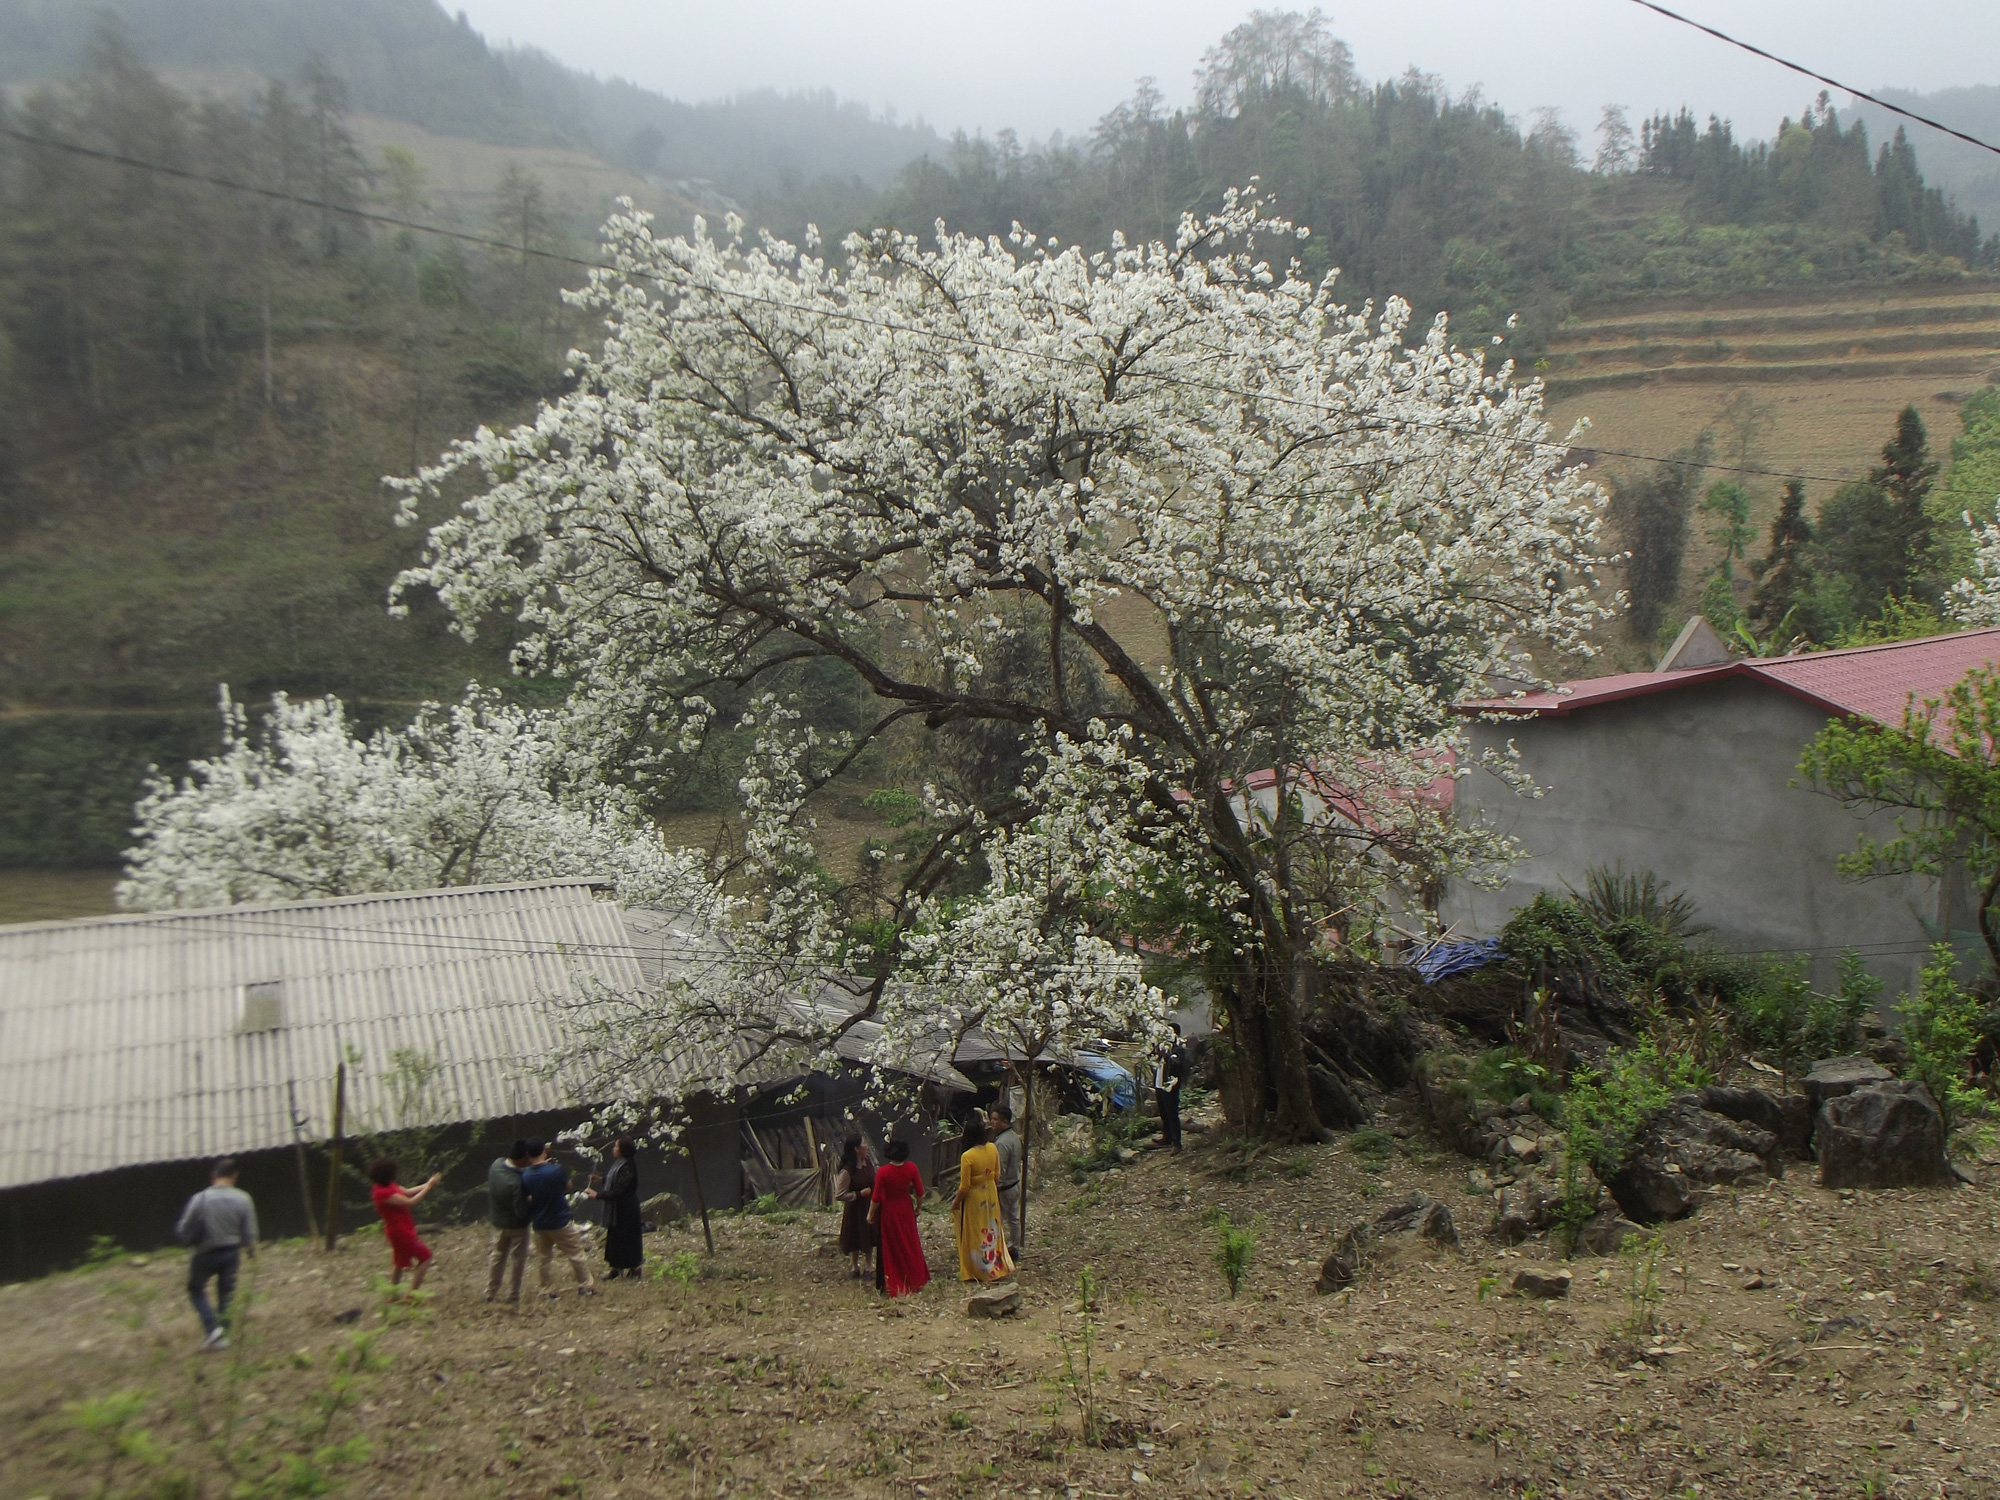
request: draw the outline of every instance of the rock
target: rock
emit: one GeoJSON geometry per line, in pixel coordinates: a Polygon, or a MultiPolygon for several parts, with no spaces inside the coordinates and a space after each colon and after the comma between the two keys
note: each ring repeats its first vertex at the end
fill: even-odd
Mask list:
{"type": "Polygon", "coordinates": [[[1869,1085],[1889,1081],[1893,1075],[1867,1057],[1856,1054],[1824,1059],[1813,1065],[1803,1084],[1809,1110],[1816,1128],[1819,1112],[1828,1100],[1869,1085]]]}
{"type": "Polygon", "coordinates": [[[1419,1093],[1434,1129],[1452,1148],[1468,1156],[1484,1156],[1485,1149],[1478,1119],[1465,1098],[1466,1085],[1464,1075],[1469,1065],[1468,1060],[1456,1053],[1444,1053],[1425,1058],[1416,1071],[1419,1093]]]}
{"type": "Polygon", "coordinates": [[[1458,1247],[1461,1241],[1450,1210],[1442,1203],[1432,1202],[1425,1211],[1417,1226],[1417,1232],[1423,1238],[1443,1246],[1458,1247]]]}
{"type": "Polygon", "coordinates": [[[1777,1138],[1770,1132],[1739,1123],[1701,1107],[1697,1095],[1684,1095],[1652,1118],[1623,1167],[1605,1182],[1625,1215],[1643,1225],[1683,1217],[1695,1207],[1706,1188],[1777,1175],[1783,1170],[1777,1156],[1777,1138]]]}
{"type": "Polygon", "coordinates": [[[1945,1155],[1942,1117],[1928,1090],[1919,1082],[1890,1080],[1861,1087],[1829,1099],[1819,1113],[1816,1130],[1823,1187],[1841,1189],[1935,1185],[1953,1181],[1945,1155]]]}
{"type": "Polygon", "coordinates": [[[1489,1229],[1491,1236],[1506,1244],[1514,1245],[1545,1226],[1545,1206],[1530,1184],[1518,1184],[1500,1192],[1496,1202],[1495,1217],[1489,1229]]]}
{"type": "Polygon", "coordinates": [[[1531,1162],[1539,1159],[1541,1152],[1539,1141],[1523,1135],[1516,1134],[1508,1137],[1505,1142],[1505,1148],[1507,1155],[1518,1160],[1531,1162]]]}
{"type": "Polygon", "coordinates": [[[642,1202],[640,1206],[642,1218],[649,1220],[658,1225],[676,1224],[688,1217],[688,1212],[679,1198],[671,1192],[662,1192],[642,1202]]]}
{"type": "Polygon", "coordinates": [[[1491,1176],[1482,1168],[1472,1168],[1468,1174],[1468,1186],[1472,1192],[1482,1195],[1491,1193],[1496,1185],[1491,1176]]]}
{"type": "Polygon", "coordinates": [[[1356,1279],[1367,1252],[1375,1242],[1374,1230],[1368,1225],[1358,1225],[1348,1231],[1337,1243],[1333,1251],[1322,1264],[1317,1284],[1317,1291],[1323,1295],[1340,1292],[1352,1285],[1356,1279]]]}
{"type": "Polygon", "coordinates": [[[819,1258],[828,1259],[837,1259],[842,1254],[839,1238],[835,1236],[827,1236],[819,1239],[815,1244],[814,1252],[819,1258]]]}
{"type": "Polygon", "coordinates": [[[1799,1159],[1811,1159],[1812,1105],[1805,1096],[1797,1094],[1774,1095],[1757,1088],[1710,1086],[1696,1092],[1702,1107],[1737,1122],[1752,1125],[1774,1135],[1783,1154],[1799,1159]]]}
{"type": "Polygon", "coordinates": [[[1409,1197],[1379,1214],[1374,1221],[1374,1229],[1379,1236],[1410,1230],[1430,1206],[1432,1201],[1423,1192],[1413,1192],[1409,1197]]]}
{"type": "Polygon", "coordinates": [[[1566,1270],[1545,1271],[1533,1268],[1522,1268],[1514,1277],[1512,1287],[1516,1293],[1533,1298],[1549,1300],[1567,1298],[1572,1284],[1572,1274],[1566,1270]]]}
{"type": "Polygon", "coordinates": [[[1359,1098],[1349,1083],[1330,1068],[1315,1063],[1308,1065],[1307,1074],[1315,1113],[1322,1123],[1332,1127],[1355,1129],[1370,1122],[1372,1113],[1367,1104],[1359,1098]]]}
{"type": "Polygon", "coordinates": [[[1577,1241],[1579,1245],[1594,1255],[1603,1256],[1615,1255],[1621,1250],[1627,1237],[1640,1231],[1640,1226],[1625,1217],[1614,1208],[1604,1208],[1580,1225],[1577,1241]]]}
{"type": "Polygon", "coordinates": [[[967,1316],[976,1319],[997,1319],[1016,1314],[1021,1308],[1020,1288],[1008,1283],[999,1283],[985,1288],[972,1294],[967,1300],[967,1316]]]}

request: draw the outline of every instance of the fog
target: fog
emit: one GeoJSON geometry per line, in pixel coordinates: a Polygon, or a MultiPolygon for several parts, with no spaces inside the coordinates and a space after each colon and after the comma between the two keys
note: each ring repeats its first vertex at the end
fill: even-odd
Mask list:
{"type": "MultiPolygon", "coordinates": [[[[1247,14],[1249,6],[1169,0],[1027,0],[945,4],[892,0],[832,5],[823,0],[703,0],[457,0],[488,40],[527,43],[592,72],[620,75],[683,99],[711,98],[758,87],[821,88],[939,126],[988,132],[1010,127],[1029,137],[1086,130],[1145,74],[1156,78],[1171,103],[1191,98],[1191,74],[1203,50],[1247,14]]],[[[1479,0],[1396,0],[1352,11],[1331,10],[1332,28],[1351,45],[1364,78],[1381,79],[1414,67],[1441,76],[1455,92],[1476,86],[1519,117],[1550,106],[1587,137],[1605,102],[1623,103],[1636,115],[1683,104],[1736,119],[1742,133],[1761,136],[1809,102],[1819,86],[1622,0],[1545,0],[1533,5],[1479,0]]],[[[1990,0],[1869,0],[1689,0],[1674,8],[1856,86],[1928,89],[2000,81],[2000,5],[1990,0]]]]}

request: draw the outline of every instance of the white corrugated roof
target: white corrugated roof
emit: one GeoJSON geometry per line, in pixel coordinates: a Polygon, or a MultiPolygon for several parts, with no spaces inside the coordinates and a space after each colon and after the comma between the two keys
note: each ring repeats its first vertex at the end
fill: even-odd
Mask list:
{"type": "Polygon", "coordinates": [[[571,1103],[557,1082],[532,1071],[557,1045],[548,1001],[576,997],[579,972],[628,992],[642,985],[641,957],[615,903],[591,894],[603,881],[575,879],[522,885],[478,887],[0,927],[0,1188],[156,1162],[188,1160],[289,1145],[296,1131],[307,1141],[330,1135],[335,1064],[352,1048],[363,1061],[349,1088],[350,1130],[398,1124],[383,1083],[397,1049],[428,1054],[444,1067],[430,1094],[438,1120],[486,1119],[559,1108],[571,1103]],[[273,1030],[242,1031],[243,986],[279,981],[282,1024],[273,1030]]]}

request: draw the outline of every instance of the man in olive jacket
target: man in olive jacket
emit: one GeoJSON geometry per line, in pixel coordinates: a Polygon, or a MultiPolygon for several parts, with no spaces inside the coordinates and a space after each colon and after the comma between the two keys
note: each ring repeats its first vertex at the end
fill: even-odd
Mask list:
{"type": "Polygon", "coordinates": [[[527,1256],[531,1220],[521,1185],[521,1171],[532,1155],[527,1140],[515,1140],[509,1156],[496,1159],[490,1166],[487,1179],[489,1198],[489,1220],[494,1232],[489,1258],[489,1273],[485,1301],[497,1301],[504,1275],[511,1261],[511,1281],[508,1300],[518,1307],[527,1256]]]}

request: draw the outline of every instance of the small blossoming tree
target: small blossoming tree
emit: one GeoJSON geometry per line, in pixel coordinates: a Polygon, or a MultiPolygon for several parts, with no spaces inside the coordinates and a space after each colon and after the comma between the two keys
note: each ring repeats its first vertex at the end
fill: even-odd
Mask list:
{"type": "Polygon", "coordinates": [[[1019,229],[1011,238],[853,236],[837,257],[770,238],[661,237],[630,207],[607,226],[608,269],[575,298],[605,320],[602,351],[575,356],[575,389],[511,432],[482,431],[403,485],[405,520],[433,520],[427,559],[402,586],[434,590],[467,630],[496,609],[521,622],[520,665],[573,683],[572,711],[642,775],[753,719],[758,746],[743,784],[754,895],[727,939],[729,982],[685,986],[656,1002],[662,1021],[719,1038],[759,1021],[772,1044],[819,1056],[853,1028],[879,1026],[888,1052],[964,1024],[1057,1040],[1106,1020],[1143,1033],[1165,1013],[1123,941],[1146,924],[1156,944],[1201,962],[1218,994],[1254,1130],[1319,1135],[1299,1031],[1299,963],[1407,872],[1477,875],[1508,852],[1491,834],[1438,815],[1430,789],[1461,748],[1452,703],[1533,646],[1581,652],[1600,605],[1594,572],[1600,493],[1551,440],[1538,387],[1451,345],[1442,319],[1411,341],[1405,304],[1353,310],[1257,248],[1301,235],[1252,195],[1231,195],[1217,215],[1185,218],[1174,241],[1064,249],[1019,229]],[[982,766],[930,795],[924,833],[877,906],[842,905],[810,851],[811,808],[886,746],[918,766],[982,766]],[[871,708],[851,734],[815,734],[785,716],[805,672],[841,675],[871,708]],[[849,987],[837,1021],[785,1001],[839,978],[849,987]],[[1276,783],[1257,817],[1244,799],[1259,777],[1276,783]]]}
{"type": "Polygon", "coordinates": [[[225,687],[221,696],[224,748],[216,758],[195,762],[180,784],[156,775],[138,805],[136,837],[116,899],[127,910],[162,910],[592,875],[609,877],[626,903],[705,907],[712,893],[699,858],[667,847],[658,830],[614,792],[571,785],[559,718],[510,706],[476,689],[450,708],[428,703],[407,728],[357,736],[339,700],[274,700],[259,734],[225,687]]]}

